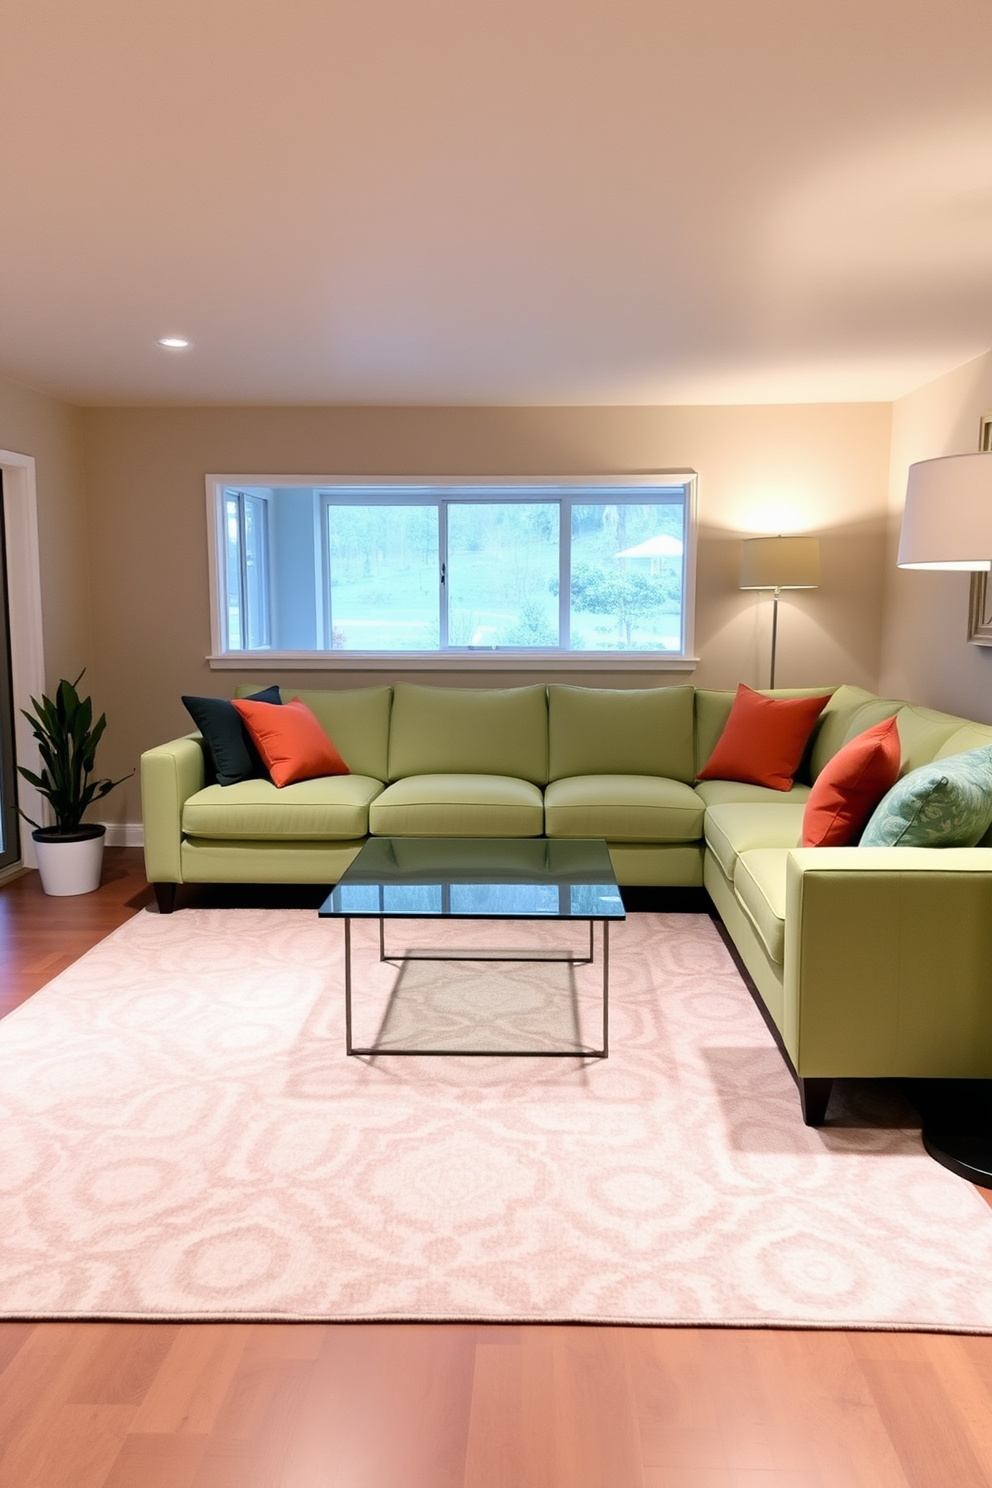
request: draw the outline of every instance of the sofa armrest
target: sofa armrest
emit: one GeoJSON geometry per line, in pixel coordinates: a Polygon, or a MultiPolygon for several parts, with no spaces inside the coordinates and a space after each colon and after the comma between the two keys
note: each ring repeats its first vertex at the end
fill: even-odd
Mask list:
{"type": "Polygon", "coordinates": [[[182,883],[181,863],[182,815],[185,802],[205,785],[205,762],[200,736],[192,735],[175,740],[147,751],[141,755],[140,769],[146,876],[151,883],[161,882],[182,883]]]}
{"type": "Polygon", "coordinates": [[[786,894],[784,1039],[799,1073],[806,1077],[865,1076],[992,1077],[992,849],[822,848],[789,851],[786,894]]]}

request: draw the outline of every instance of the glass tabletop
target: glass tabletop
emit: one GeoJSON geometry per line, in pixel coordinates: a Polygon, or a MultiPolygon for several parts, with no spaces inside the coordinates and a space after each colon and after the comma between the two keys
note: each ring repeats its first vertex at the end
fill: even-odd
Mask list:
{"type": "Polygon", "coordinates": [[[605,841],[529,838],[527,839],[433,839],[370,837],[319,910],[320,917],[549,919],[620,920],[626,915],[605,841]]]}

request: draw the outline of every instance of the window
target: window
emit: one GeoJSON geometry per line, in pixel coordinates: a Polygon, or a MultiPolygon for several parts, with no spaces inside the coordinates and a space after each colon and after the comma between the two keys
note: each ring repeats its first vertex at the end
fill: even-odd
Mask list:
{"type": "Polygon", "coordinates": [[[623,662],[655,667],[691,662],[694,476],[681,474],[617,479],[486,481],[312,481],[209,477],[214,625],[213,664],[237,665],[265,654],[274,664],[371,666],[415,661],[428,665],[481,665],[494,656],[518,664],[623,662]]]}

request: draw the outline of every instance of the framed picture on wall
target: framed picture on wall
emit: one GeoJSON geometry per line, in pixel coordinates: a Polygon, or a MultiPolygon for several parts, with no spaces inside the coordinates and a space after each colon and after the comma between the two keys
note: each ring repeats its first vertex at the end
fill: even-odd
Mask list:
{"type": "MultiPolygon", "coordinates": [[[[974,572],[971,576],[968,633],[968,642],[983,646],[992,646],[992,587],[989,583],[990,575],[986,572],[974,572]]],[[[992,412],[983,415],[980,424],[979,451],[992,451],[992,412]]]]}

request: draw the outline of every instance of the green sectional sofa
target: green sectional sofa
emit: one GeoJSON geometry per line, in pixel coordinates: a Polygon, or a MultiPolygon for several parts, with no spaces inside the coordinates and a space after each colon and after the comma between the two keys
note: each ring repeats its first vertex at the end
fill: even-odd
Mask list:
{"type": "Polygon", "coordinates": [[[276,788],[265,779],[223,787],[210,783],[198,734],[148,750],[141,763],[146,869],[164,913],[172,909],[178,884],[213,882],[334,883],[369,835],[432,837],[594,837],[606,840],[621,886],[705,886],[797,1080],[807,1123],[821,1122],[835,1077],[992,1077],[992,844],[969,849],[800,848],[803,811],[812,780],[842,745],[873,724],[896,714],[906,769],[992,741],[992,728],[843,685],[832,691],[791,792],[719,780],[694,783],[729,715],[734,693],[691,688],[591,689],[559,685],[483,690],[401,685],[365,689],[290,690],[315,712],[353,773],[276,788]]]}

